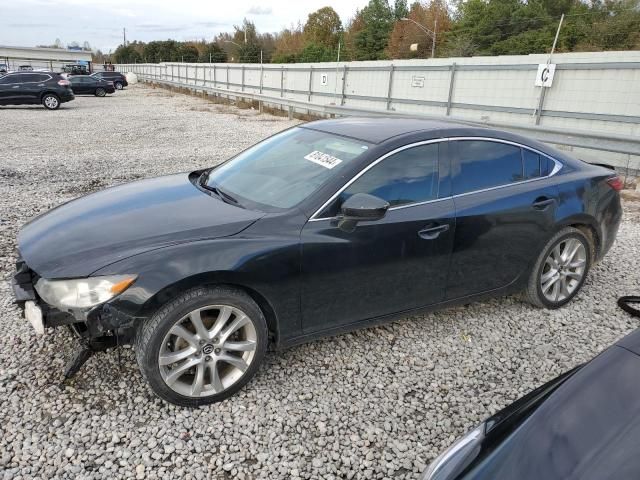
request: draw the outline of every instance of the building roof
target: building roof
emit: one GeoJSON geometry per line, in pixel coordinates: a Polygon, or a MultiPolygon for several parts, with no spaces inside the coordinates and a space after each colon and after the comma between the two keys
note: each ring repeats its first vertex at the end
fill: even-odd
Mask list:
{"type": "Polygon", "coordinates": [[[79,60],[92,61],[92,52],[86,51],[76,51],[64,49],[48,48],[30,47],[8,46],[0,45],[0,58],[20,59],[29,60],[46,60],[67,61],[74,62],[79,60]]]}

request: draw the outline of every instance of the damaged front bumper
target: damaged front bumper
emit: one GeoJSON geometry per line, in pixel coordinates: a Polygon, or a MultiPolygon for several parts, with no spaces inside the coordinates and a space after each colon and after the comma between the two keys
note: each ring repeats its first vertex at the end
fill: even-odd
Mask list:
{"type": "Polygon", "coordinates": [[[46,303],[38,296],[35,285],[39,278],[38,274],[29,268],[25,261],[19,256],[16,262],[16,271],[12,280],[12,286],[16,303],[21,307],[27,320],[32,324],[37,333],[44,334],[46,328],[68,326],[77,336],[88,344],[101,349],[108,348],[110,344],[119,345],[132,343],[135,332],[135,324],[136,318],[125,314],[108,302],[85,310],[78,310],[62,311],[46,303]]]}

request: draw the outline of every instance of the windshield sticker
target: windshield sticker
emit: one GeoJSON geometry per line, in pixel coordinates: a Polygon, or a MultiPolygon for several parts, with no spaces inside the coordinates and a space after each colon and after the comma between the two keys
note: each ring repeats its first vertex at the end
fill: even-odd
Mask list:
{"type": "Polygon", "coordinates": [[[325,153],[318,151],[314,151],[303,157],[310,161],[329,169],[333,168],[342,162],[342,160],[325,153]]]}

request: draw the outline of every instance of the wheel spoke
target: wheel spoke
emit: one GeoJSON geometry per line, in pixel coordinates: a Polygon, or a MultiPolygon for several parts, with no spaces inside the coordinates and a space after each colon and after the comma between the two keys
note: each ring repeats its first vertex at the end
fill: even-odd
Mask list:
{"type": "Polygon", "coordinates": [[[168,385],[172,385],[179,378],[189,369],[201,363],[201,359],[197,358],[193,358],[186,361],[179,366],[171,370],[169,374],[166,376],[165,381],[168,385]]]}
{"type": "Polygon", "coordinates": [[[570,277],[579,280],[582,278],[582,274],[577,272],[567,271],[566,274],[567,277],[570,277]]]}
{"type": "Polygon", "coordinates": [[[242,358],[229,355],[222,355],[218,357],[218,362],[224,362],[229,364],[237,368],[244,373],[248,367],[248,365],[242,358]]]}
{"type": "Polygon", "coordinates": [[[551,295],[553,297],[554,301],[558,301],[559,300],[560,290],[560,282],[557,281],[557,279],[554,283],[551,295]]]}
{"type": "Polygon", "coordinates": [[[211,384],[215,393],[223,392],[224,387],[221,381],[217,367],[217,363],[213,363],[215,364],[209,366],[211,377],[211,384]]]}
{"type": "Polygon", "coordinates": [[[190,332],[179,324],[175,324],[172,328],[169,333],[178,337],[186,341],[192,346],[198,348],[198,339],[190,332]]]}
{"type": "Polygon", "coordinates": [[[554,276],[545,283],[543,283],[542,288],[543,293],[546,294],[552,286],[554,286],[557,282],[559,278],[558,276],[554,276]]]}
{"type": "Polygon", "coordinates": [[[203,364],[199,363],[196,368],[196,374],[193,381],[191,388],[191,396],[199,396],[202,391],[204,383],[204,374],[205,368],[203,364]]]}
{"type": "Polygon", "coordinates": [[[585,266],[586,262],[585,260],[578,260],[578,261],[568,264],[567,267],[571,269],[576,269],[581,268],[585,266]]]}
{"type": "Polygon", "coordinates": [[[568,284],[568,282],[566,278],[562,278],[560,282],[560,294],[564,300],[566,298],[570,295],[568,284]]]}
{"type": "Polygon", "coordinates": [[[203,323],[201,314],[201,310],[196,310],[189,315],[190,320],[194,327],[198,336],[204,340],[209,340],[209,333],[207,329],[203,323]]]}
{"type": "Polygon", "coordinates": [[[164,366],[169,365],[187,358],[196,352],[197,350],[195,347],[190,345],[190,346],[178,351],[161,354],[159,360],[159,365],[164,366]]]}
{"type": "Polygon", "coordinates": [[[549,270],[548,272],[543,274],[541,277],[541,283],[544,285],[546,283],[555,276],[556,276],[557,272],[554,270],[549,270]]]}
{"type": "Polygon", "coordinates": [[[217,337],[229,319],[232,312],[232,308],[228,306],[223,306],[219,311],[218,316],[212,328],[209,333],[211,338],[217,337]]]}
{"type": "Polygon", "coordinates": [[[222,347],[224,350],[237,351],[251,351],[255,350],[256,346],[256,342],[248,340],[244,341],[229,341],[224,343],[222,347]]]}
{"type": "Polygon", "coordinates": [[[575,257],[575,256],[582,246],[582,245],[579,241],[575,240],[574,239],[574,243],[566,258],[566,262],[565,263],[567,264],[572,261],[575,257]]]}
{"type": "Polygon", "coordinates": [[[249,323],[249,318],[245,315],[239,315],[221,334],[223,344],[229,336],[240,328],[249,323]]]}

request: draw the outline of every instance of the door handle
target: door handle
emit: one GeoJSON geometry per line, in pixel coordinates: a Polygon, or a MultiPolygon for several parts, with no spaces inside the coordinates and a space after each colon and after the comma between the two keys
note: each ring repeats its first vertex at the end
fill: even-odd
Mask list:
{"type": "Polygon", "coordinates": [[[555,199],[551,198],[543,197],[538,197],[532,204],[532,208],[538,210],[544,210],[550,206],[551,205],[555,203],[555,199]]]}
{"type": "Polygon", "coordinates": [[[16,85],[11,88],[15,88],[14,89],[20,88],[20,85],[16,85]]]}
{"type": "Polygon", "coordinates": [[[432,240],[437,238],[440,234],[449,230],[449,224],[443,224],[441,225],[427,227],[423,229],[418,232],[418,236],[426,240],[432,240]]]}

